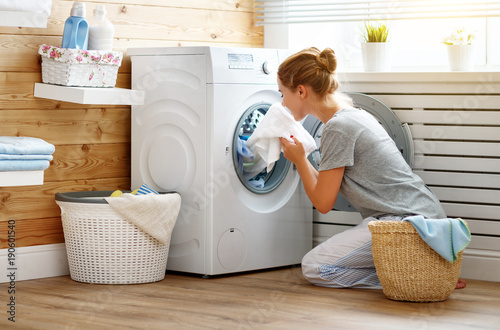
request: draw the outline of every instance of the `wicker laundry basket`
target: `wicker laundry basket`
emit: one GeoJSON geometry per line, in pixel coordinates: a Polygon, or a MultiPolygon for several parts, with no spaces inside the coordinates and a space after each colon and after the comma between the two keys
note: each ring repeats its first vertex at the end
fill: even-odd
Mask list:
{"type": "Polygon", "coordinates": [[[368,226],[372,236],[372,252],[377,274],[381,283],[384,294],[390,299],[395,300],[417,302],[434,302],[446,300],[453,291],[459,277],[464,252],[459,252],[457,261],[450,263],[436,252],[423,240],[410,222],[404,221],[371,221],[368,226]]]}
{"type": "Polygon", "coordinates": [[[162,280],[165,276],[169,246],[163,244],[128,221],[117,213],[113,209],[103,198],[111,195],[112,191],[89,191],[83,192],[60,193],[56,194],[56,203],[60,206],[62,213],[62,221],[71,278],[76,281],[81,282],[99,284],[131,284],[155,282],[162,280]]]}

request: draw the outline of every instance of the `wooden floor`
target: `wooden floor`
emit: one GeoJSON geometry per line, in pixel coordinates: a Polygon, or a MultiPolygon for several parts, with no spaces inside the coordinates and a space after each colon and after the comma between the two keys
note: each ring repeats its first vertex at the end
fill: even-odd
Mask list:
{"type": "MultiPolygon", "coordinates": [[[[299,267],[206,279],[178,274],[167,274],[164,280],[156,283],[133,285],[94,285],[75,282],[68,276],[16,282],[16,321],[14,329],[63,329],[67,330],[86,329],[256,329],[500,329],[500,283],[468,280],[467,289],[454,291],[448,300],[438,303],[408,303],[388,300],[380,290],[332,289],[312,286],[303,279],[299,267]]],[[[13,325],[7,318],[8,284],[0,284],[1,305],[5,311],[1,311],[0,330],[13,325]]]]}

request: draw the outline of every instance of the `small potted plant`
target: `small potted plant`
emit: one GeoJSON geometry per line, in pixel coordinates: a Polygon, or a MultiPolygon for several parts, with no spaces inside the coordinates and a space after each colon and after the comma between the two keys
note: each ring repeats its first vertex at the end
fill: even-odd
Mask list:
{"type": "Polygon", "coordinates": [[[472,71],[473,67],[474,57],[473,59],[474,51],[473,42],[476,37],[475,31],[469,31],[464,28],[460,28],[455,31],[444,38],[443,42],[447,48],[450,67],[450,71],[472,71]]]}
{"type": "Polygon", "coordinates": [[[391,55],[389,39],[389,29],[386,23],[378,23],[364,22],[363,41],[361,46],[364,66],[365,71],[390,71],[391,63],[391,55]]]}

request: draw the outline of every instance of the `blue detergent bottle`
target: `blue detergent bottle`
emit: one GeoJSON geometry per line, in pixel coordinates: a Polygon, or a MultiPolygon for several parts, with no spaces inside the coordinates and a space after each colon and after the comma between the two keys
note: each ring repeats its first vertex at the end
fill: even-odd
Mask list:
{"type": "Polygon", "coordinates": [[[71,10],[71,16],[66,20],[64,28],[62,43],[62,48],[67,48],[87,50],[88,46],[89,25],[85,17],[86,13],[85,3],[75,2],[71,10]]]}

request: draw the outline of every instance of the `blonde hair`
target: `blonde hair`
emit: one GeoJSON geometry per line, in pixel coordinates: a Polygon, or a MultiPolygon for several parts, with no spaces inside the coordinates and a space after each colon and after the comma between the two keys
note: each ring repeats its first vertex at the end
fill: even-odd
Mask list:
{"type": "Polygon", "coordinates": [[[307,85],[311,87],[315,93],[324,98],[328,94],[333,94],[337,91],[339,84],[336,74],[337,62],[336,56],[334,52],[331,48],[327,48],[322,51],[315,47],[311,47],[303,50],[290,56],[279,66],[277,74],[282,84],[293,91],[300,85],[307,85]]]}

